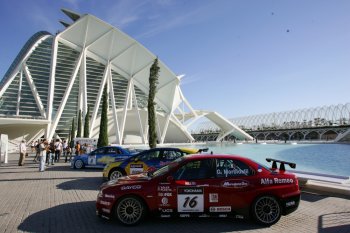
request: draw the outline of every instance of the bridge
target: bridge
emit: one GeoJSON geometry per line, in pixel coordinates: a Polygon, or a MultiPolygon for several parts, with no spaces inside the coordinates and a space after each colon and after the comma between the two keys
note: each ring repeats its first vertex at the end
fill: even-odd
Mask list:
{"type": "MultiPolygon", "coordinates": [[[[233,123],[248,133],[257,140],[331,140],[349,140],[350,130],[350,103],[342,104],[295,110],[292,111],[278,112],[234,118],[228,119],[233,123]]],[[[220,130],[216,125],[209,122],[203,122],[192,132],[192,136],[198,141],[216,141],[220,130]]],[[[231,135],[228,135],[223,139],[229,141],[236,139],[231,135]]]]}

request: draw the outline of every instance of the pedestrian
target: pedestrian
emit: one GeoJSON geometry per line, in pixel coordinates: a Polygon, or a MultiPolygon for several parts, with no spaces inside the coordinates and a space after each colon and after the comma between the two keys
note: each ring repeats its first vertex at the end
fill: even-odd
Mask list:
{"type": "MultiPolygon", "coordinates": [[[[39,140],[35,142],[35,146],[36,154],[33,160],[33,162],[37,162],[39,158],[40,154],[40,146],[41,142],[39,140]]],[[[46,158],[45,159],[46,161],[46,158]]]]}
{"type": "Polygon", "coordinates": [[[49,145],[48,143],[48,147],[47,145],[46,150],[47,155],[46,158],[48,165],[51,163],[51,165],[54,165],[54,157],[55,151],[54,146],[54,142],[52,139],[49,145]]]}
{"type": "Polygon", "coordinates": [[[47,147],[48,147],[47,141],[45,138],[39,145],[39,159],[40,157],[39,171],[41,172],[45,171],[46,154],[47,147]]]}
{"type": "Polygon", "coordinates": [[[55,149],[55,162],[59,162],[61,154],[62,148],[62,144],[59,139],[56,139],[56,141],[54,145],[55,149]]]}
{"type": "Polygon", "coordinates": [[[75,154],[76,156],[79,155],[80,151],[80,145],[78,141],[75,146],[75,154]]]}
{"type": "Polygon", "coordinates": [[[69,155],[69,163],[71,161],[72,155],[72,149],[68,146],[66,150],[66,155],[65,162],[67,162],[68,158],[69,155]]]}
{"type": "Polygon", "coordinates": [[[23,166],[24,164],[25,157],[26,153],[26,147],[25,140],[22,140],[22,141],[19,145],[20,158],[19,159],[18,166],[23,166]]]}
{"type": "Polygon", "coordinates": [[[63,155],[65,158],[65,162],[67,162],[67,151],[68,145],[65,139],[62,144],[63,155]]]}
{"type": "Polygon", "coordinates": [[[35,151],[35,141],[32,141],[31,146],[31,152],[34,153],[35,153],[36,149],[35,151]]]}

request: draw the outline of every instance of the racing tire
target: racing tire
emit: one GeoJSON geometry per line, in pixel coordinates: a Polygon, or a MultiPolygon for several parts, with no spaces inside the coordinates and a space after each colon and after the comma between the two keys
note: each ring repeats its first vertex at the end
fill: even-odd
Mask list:
{"type": "Polygon", "coordinates": [[[266,195],[265,196],[261,196],[257,198],[254,202],[252,206],[252,213],[253,217],[257,223],[258,223],[265,226],[270,226],[278,222],[281,216],[281,208],[280,204],[276,198],[272,196],[266,195]]]}
{"type": "Polygon", "coordinates": [[[79,159],[75,161],[74,164],[74,168],[78,169],[82,169],[84,166],[84,164],[82,160],[79,159]]]}
{"type": "Polygon", "coordinates": [[[120,169],[115,169],[113,170],[109,173],[108,180],[116,180],[118,178],[126,175],[126,173],[120,169]]]}
{"type": "Polygon", "coordinates": [[[115,215],[116,217],[122,224],[130,226],[135,225],[141,222],[144,217],[146,213],[146,207],[144,203],[140,198],[133,196],[128,196],[121,198],[117,203],[115,209],[115,215]]]}

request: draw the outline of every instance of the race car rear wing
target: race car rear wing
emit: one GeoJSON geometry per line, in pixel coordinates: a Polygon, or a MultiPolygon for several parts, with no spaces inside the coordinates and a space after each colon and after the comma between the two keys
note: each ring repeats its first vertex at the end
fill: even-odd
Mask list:
{"type": "Polygon", "coordinates": [[[289,165],[290,167],[294,169],[296,168],[296,164],[295,163],[279,160],[274,159],[270,158],[266,158],[267,163],[268,162],[272,162],[270,161],[274,162],[272,164],[272,169],[277,169],[277,163],[280,163],[280,167],[279,170],[281,170],[285,171],[285,164],[289,165]]]}

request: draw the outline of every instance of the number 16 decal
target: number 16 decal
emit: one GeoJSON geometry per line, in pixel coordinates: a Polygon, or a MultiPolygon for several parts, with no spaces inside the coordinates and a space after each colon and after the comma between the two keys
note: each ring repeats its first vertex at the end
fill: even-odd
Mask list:
{"type": "Polygon", "coordinates": [[[203,188],[191,187],[179,187],[178,190],[177,200],[178,202],[178,212],[203,212],[204,210],[204,200],[203,196],[204,192],[203,193],[203,188]]]}

